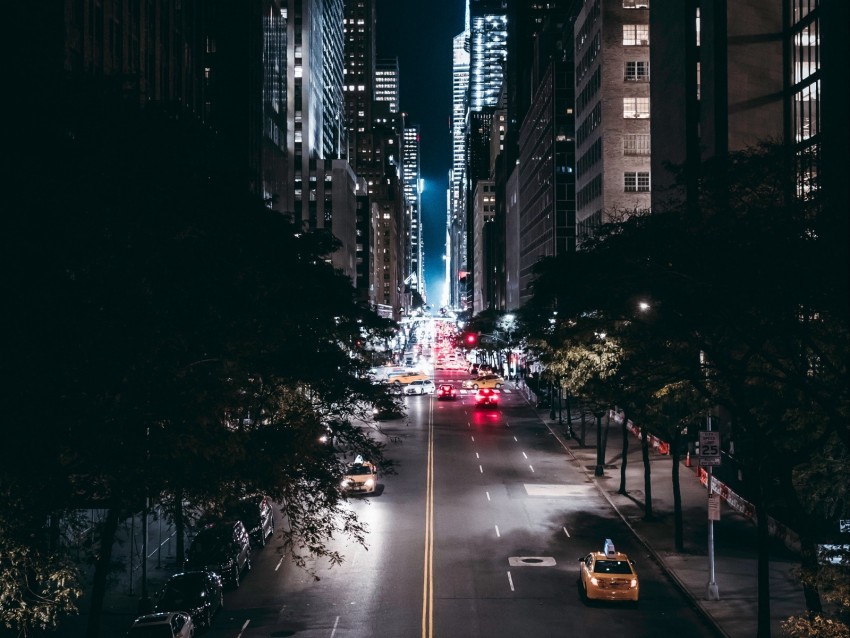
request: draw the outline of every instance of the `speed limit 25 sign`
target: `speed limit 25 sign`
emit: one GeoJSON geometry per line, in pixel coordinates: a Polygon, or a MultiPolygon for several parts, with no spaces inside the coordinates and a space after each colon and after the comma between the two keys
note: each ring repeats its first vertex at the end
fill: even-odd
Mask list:
{"type": "Polygon", "coordinates": [[[721,461],[720,448],[720,433],[713,431],[699,431],[699,437],[700,451],[699,462],[700,466],[713,466],[720,465],[721,461]]]}

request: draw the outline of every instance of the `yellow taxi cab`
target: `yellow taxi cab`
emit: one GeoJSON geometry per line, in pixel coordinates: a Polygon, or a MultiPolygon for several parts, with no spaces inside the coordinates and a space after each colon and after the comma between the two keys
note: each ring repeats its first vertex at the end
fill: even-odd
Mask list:
{"type": "Polygon", "coordinates": [[[500,389],[506,384],[503,378],[494,374],[488,374],[471,380],[464,380],[462,383],[462,388],[475,390],[482,389],[500,389]]]}
{"type": "Polygon", "coordinates": [[[580,563],[580,571],[579,584],[582,596],[587,600],[620,601],[630,601],[637,603],[639,599],[639,581],[634,564],[626,554],[617,551],[611,539],[606,539],[601,552],[592,552],[583,557],[578,559],[580,563]]]}
{"type": "Polygon", "coordinates": [[[377,468],[373,463],[364,460],[362,456],[358,455],[354,462],[348,465],[341,483],[341,487],[345,493],[371,493],[375,491],[377,487],[377,468]]]}
{"type": "Polygon", "coordinates": [[[397,386],[405,385],[410,383],[413,381],[423,381],[429,379],[429,376],[423,372],[418,370],[406,370],[406,371],[394,373],[388,375],[388,383],[397,386]]]}

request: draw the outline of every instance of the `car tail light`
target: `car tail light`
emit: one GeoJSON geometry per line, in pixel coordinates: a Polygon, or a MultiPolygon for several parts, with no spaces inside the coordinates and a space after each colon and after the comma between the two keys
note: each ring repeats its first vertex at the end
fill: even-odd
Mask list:
{"type": "Polygon", "coordinates": [[[632,588],[637,587],[637,579],[631,579],[630,582],[630,587],[632,588]]]}

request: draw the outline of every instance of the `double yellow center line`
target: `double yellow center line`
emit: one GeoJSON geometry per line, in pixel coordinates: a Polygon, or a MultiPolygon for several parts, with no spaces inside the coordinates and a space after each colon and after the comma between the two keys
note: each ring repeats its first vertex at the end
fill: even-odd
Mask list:
{"type": "Polygon", "coordinates": [[[422,614],[422,638],[433,638],[433,607],[434,595],[433,573],[434,499],[434,441],[433,418],[433,399],[429,404],[427,458],[426,464],[425,525],[424,564],[422,614]]]}

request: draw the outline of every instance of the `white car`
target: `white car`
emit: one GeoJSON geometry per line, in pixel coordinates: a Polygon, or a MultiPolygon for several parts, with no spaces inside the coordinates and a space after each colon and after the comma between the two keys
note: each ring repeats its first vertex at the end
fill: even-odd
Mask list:
{"type": "Polygon", "coordinates": [[[430,379],[426,379],[424,380],[419,380],[411,381],[405,388],[404,393],[408,395],[413,395],[434,394],[435,390],[435,383],[430,379]]]}
{"type": "Polygon", "coordinates": [[[165,638],[192,638],[196,632],[191,618],[187,613],[179,612],[167,612],[165,613],[155,613],[139,617],[133,623],[127,633],[128,638],[147,638],[155,636],[165,638]]]}

